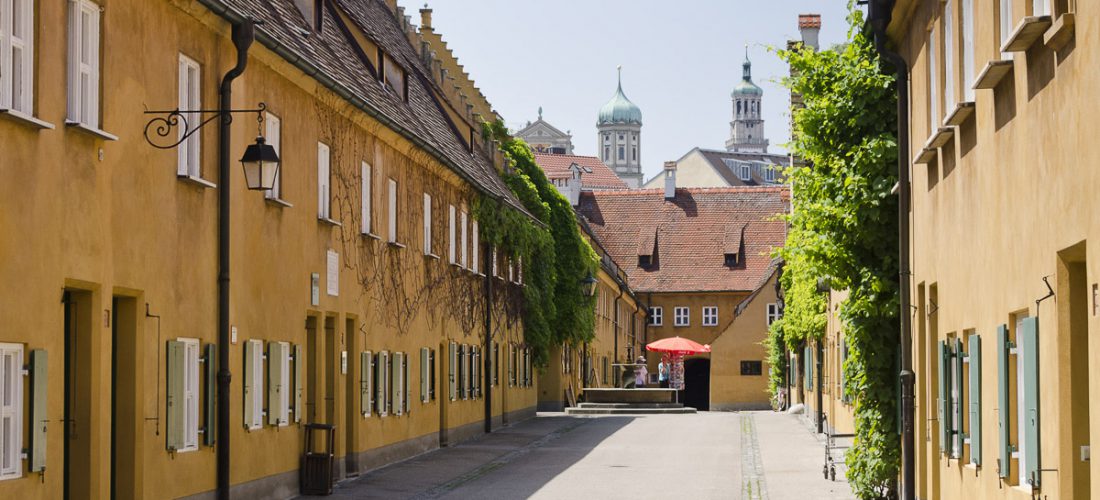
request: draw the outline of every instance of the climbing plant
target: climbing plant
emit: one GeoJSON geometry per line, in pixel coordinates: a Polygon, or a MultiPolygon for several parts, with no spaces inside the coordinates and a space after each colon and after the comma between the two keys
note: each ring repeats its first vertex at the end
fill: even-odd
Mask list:
{"type": "Polygon", "coordinates": [[[523,266],[522,306],[517,313],[522,315],[525,342],[533,351],[533,361],[541,366],[546,363],[550,346],[564,343],[573,345],[591,340],[594,336],[594,298],[583,296],[581,282],[587,276],[596,274],[598,256],[580,233],[572,206],[549,181],[536,162],[529,146],[522,140],[510,136],[501,121],[483,124],[484,136],[498,145],[507,160],[503,178],[506,185],[534,218],[508,207],[502,207],[499,201],[483,196],[474,204],[474,213],[482,228],[482,236],[486,242],[512,256],[523,266]]]}
{"type": "MultiPolygon", "coordinates": [[[[900,443],[897,433],[898,278],[898,202],[890,192],[896,181],[897,142],[895,85],[892,68],[884,68],[867,34],[863,33],[863,14],[850,3],[848,43],[830,50],[817,51],[799,48],[779,52],[790,66],[792,76],[785,81],[791,92],[801,94],[805,107],[794,112],[794,132],[790,150],[805,161],[791,167],[787,173],[793,189],[793,209],[788,218],[790,229],[784,248],[778,252],[787,265],[782,281],[785,298],[784,317],[773,325],[767,342],[772,359],[781,357],[784,345],[789,350],[820,338],[825,329],[825,296],[816,290],[819,278],[835,290],[848,290],[848,296],[839,306],[839,316],[850,353],[844,368],[847,394],[854,404],[856,439],[847,457],[848,480],[860,498],[896,498],[900,443]]],[[[772,372],[773,389],[784,372],[772,372]]],[[[785,363],[772,364],[773,370],[785,369],[785,363]]]]}

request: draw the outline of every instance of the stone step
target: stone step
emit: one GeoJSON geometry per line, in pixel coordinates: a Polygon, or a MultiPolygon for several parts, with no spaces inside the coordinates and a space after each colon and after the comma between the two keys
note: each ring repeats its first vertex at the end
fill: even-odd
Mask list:
{"type": "Polygon", "coordinates": [[[653,408],[683,408],[685,405],[678,403],[599,403],[583,402],[578,404],[579,408],[644,408],[648,409],[653,408]]]}
{"type": "Polygon", "coordinates": [[[691,407],[669,408],[591,408],[569,407],[564,410],[567,415],[650,415],[673,414],[693,414],[698,413],[696,409],[691,407]]]}

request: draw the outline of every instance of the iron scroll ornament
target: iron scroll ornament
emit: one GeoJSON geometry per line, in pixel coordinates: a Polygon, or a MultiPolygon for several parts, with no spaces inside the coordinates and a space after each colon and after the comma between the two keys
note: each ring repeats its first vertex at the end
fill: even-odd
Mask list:
{"type": "Polygon", "coordinates": [[[266,109],[266,104],[261,101],[256,109],[226,110],[165,110],[144,111],[145,115],[163,115],[152,118],[144,127],[144,135],[147,142],[154,147],[160,149],[173,149],[180,145],[196,132],[215,119],[222,117],[227,124],[232,122],[232,113],[256,113],[258,122],[263,123],[263,114],[266,109]],[[187,119],[188,115],[202,119],[197,126],[191,127],[187,119]],[[169,139],[173,134],[173,130],[179,130],[183,133],[177,132],[178,139],[169,139]],[[169,143],[164,141],[175,141],[169,143]]]}

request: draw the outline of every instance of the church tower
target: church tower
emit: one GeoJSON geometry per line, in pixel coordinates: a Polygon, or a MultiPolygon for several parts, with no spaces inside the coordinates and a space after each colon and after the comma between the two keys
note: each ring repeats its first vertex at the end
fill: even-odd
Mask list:
{"type": "Polygon", "coordinates": [[[765,136],[761,105],[763,90],[752,82],[751,73],[751,63],[748,57],[748,47],[746,46],[745,60],[743,64],[743,79],[735,87],[731,95],[733,119],[731,123],[730,139],[726,141],[726,149],[730,152],[767,153],[768,142],[765,136]]]}
{"type": "Polygon", "coordinates": [[[597,123],[598,137],[597,143],[602,161],[607,165],[632,189],[640,188],[644,180],[641,166],[640,129],[642,125],[642,115],[640,109],[626,97],[622,90],[620,65],[618,87],[613,97],[599,110],[597,123]]]}

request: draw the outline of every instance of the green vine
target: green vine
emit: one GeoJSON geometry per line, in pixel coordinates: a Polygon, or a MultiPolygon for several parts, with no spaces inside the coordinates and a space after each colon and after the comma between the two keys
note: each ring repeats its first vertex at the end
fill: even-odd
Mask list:
{"type": "Polygon", "coordinates": [[[574,345],[592,340],[595,326],[594,298],[584,296],[581,287],[582,279],[597,272],[598,256],[581,234],[573,208],[549,181],[535,161],[529,146],[522,140],[509,136],[502,122],[483,123],[483,132],[486,138],[497,142],[508,164],[502,177],[506,184],[537,222],[516,210],[503,208],[498,201],[482,196],[475,202],[473,211],[480,224],[484,241],[523,261],[524,276],[522,316],[525,342],[532,349],[534,364],[545,366],[551,346],[563,344],[574,345]]]}
{"type": "MultiPolygon", "coordinates": [[[[854,403],[856,439],[847,457],[849,483],[860,498],[895,498],[899,464],[900,441],[897,432],[898,263],[898,207],[890,191],[897,180],[896,103],[893,69],[884,69],[870,39],[862,32],[864,15],[850,4],[848,44],[829,51],[793,50],[779,52],[790,65],[793,73],[786,83],[793,93],[801,94],[806,108],[795,111],[792,151],[807,163],[793,166],[787,172],[793,187],[793,211],[788,217],[790,228],[787,241],[780,253],[787,265],[781,283],[785,296],[784,317],[773,325],[767,341],[771,358],[782,357],[783,347],[794,350],[821,337],[825,330],[826,306],[823,294],[816,290],[819,277],[835,290],[848,290],[848,297],[840,304],[839,316],[850,353],[844,369],[847,395],[854,403]]],[[[776,363],[771,378],[773,388],[783,380],[786,363],[776,363]]]]}

